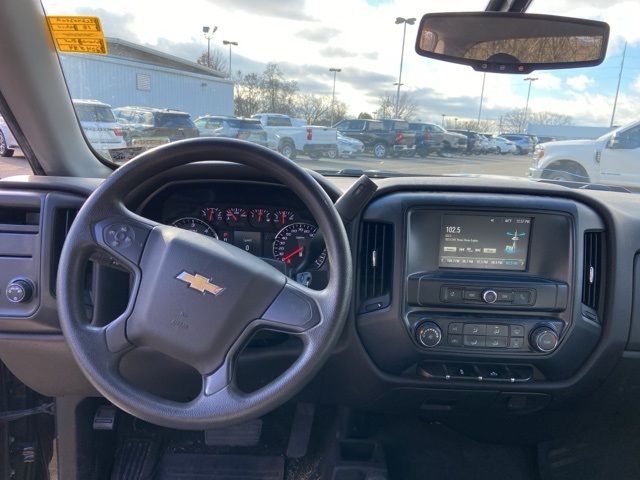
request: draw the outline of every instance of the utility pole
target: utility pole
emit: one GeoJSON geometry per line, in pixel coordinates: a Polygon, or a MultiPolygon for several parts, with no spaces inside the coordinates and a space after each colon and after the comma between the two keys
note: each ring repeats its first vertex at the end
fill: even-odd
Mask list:
{"type": "Polygon", "coordinates": [[[331,116],[330,127],[332,127],[334,123],[334,115],[335,109],[334,111],[335,99],[335,93],[336,79],[337,73],[341,72],[341,68],[330,68],[329,71],[334,73],[333,74],[333,86],[332,95],[331,112],[331,116]]]}
{"type": "Polygon", "coordinates": [[[483,77],[481,93],[479,109],[477,124],[477,130],[481,129],[480,128],[480,125],[482,110],[483,105],[484,93],[486,77],[486,73],[487,72],[483,73],[483,77]]]}
{"type": "Polygon", "coordinates": [[[619,93],[620,88],[621,84],[621,78],[622,78],[625,59],[627,46],[627,42],[625,42],[620,68],[617,86],[614,102],[610,125],[610,127],[613,127],[619,93]]]}
{"type": "Polygon", "coordinates": [[[525,127],[527,121],[528,109],[529,102],[531,90],[531,86],[533,82],[538,80],[538,78],[536,77],[528,77],[523,80],[529,82],[529,84],[527,98],[525,108],[522,125],[520,127],[521,133],[525,133],[523,131],[525,127]]]}
{"type": "Polygon", "coordinates": [[[395,118],[397,118],[399,109],[400,90],[402,85],[402,81],[403,59],[405,47],[406,31],[407,24],[412,25],[416,22],[416,18],[410,18],[406,19],[402,17],[397,17],[395,21],[396,24],[403,24],[403,36],[400,63],[399,76],[397,84],[397,89],[395,111],[395,118]]]}

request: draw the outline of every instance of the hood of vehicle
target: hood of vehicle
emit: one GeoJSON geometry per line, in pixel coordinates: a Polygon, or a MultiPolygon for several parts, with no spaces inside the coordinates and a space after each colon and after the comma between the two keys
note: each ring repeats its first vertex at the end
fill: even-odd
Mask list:
{"type": "Polygon", "coordinates": [[[546,150],[568,147],[566,148],[593,148],[597,146],[599,142],[595,140],[567,140],[563,141],[559,141],[547,142],[539,145],[546,150]]]}

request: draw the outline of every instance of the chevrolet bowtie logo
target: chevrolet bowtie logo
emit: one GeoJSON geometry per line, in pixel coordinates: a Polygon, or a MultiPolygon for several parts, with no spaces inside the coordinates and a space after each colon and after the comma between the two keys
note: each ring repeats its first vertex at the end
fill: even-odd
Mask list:
{"type": "Polygon", "coordinates": [[[184,271],[176,276],[177,279],[182,281],[188,284],[189,288],[196,290],[203,294],[207,292],[215,296],[221,293],[225,288],[217,285],[211,282],[210,279],[198,274],[193,275],[185,271],[184,271]]]}

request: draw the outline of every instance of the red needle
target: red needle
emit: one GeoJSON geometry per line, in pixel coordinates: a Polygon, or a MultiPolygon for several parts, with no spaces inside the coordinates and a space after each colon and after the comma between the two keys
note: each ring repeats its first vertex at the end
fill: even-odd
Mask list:
{"type": "Polygon", "coordinates": [[[300,246],[292,252],[285,256],[284,256],[282,260],[285,262],[289,262],[291,258],[295,256],[297,254],[303,251],[304,247],[302,246],[300,246]]]}

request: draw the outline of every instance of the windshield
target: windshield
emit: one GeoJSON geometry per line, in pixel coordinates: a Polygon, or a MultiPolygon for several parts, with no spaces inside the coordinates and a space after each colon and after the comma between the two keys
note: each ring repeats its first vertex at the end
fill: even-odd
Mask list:
{"type": "MultiPolygon", "coordinates": [[[[306,167],[326,173],[377,171],[382,175],[490,174],[548,180],[638,186],[640,181],[635,162],[622,159],[640,155],[627,141],[605,148],[597,141],[608,136],[613,129],[637,122],[640,103],[640,36],[635,25],[640,15],[640,1],[590,0],[534,0],[527,12],[579,17],[609,22],[611,31],[606,59],[599,67],[534,72],[526,76],[476,72],[468,67],[419,57],[414,48],[420,18],[426,13],[442,11],[482,11],[488,1],[426,2],[419,0],[219,0],[189,0],[178,8],[173,2],[94,0],[43,0],[47,15],[90,15],[99,17],[107,37],[108,55],[59,54],[71,97],[91,99],[109,107],[75,104],[80,121],[115,121],[109,109],[114,109],[127,146],[139,152],[165,142],[198,136],[238,136],[238,129],[264,128],[268,146],[306,167]],[[535,149],[537,142],[548,146],[563,140],[584,140],[582,148],[535,149]],[[362,149],[345,149],[336,133],[363,143],[362,149]],[[486,141],[494,135],[511,143],[486,141]]],[[[87,141],[103,143],[100,153],[107,151],[103,140],[86,135],[87,141]]],[[[245,137],[265,144],[263,136],[245,137]]]]}

